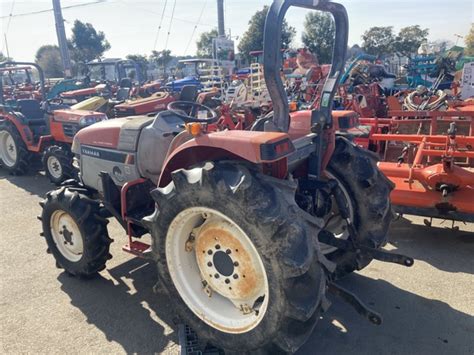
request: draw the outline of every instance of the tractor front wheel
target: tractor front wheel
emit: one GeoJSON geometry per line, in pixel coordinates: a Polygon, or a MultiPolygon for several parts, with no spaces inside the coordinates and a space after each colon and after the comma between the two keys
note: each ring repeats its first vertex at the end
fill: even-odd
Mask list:
{"type": "Polygon", "coordinates": [[[90,276],[105,268],[106,261],[111,257],[109,253],[109,245],[112,240],[108,237],[107,226],[108,221],[99,215],[99,203],[80,193],[73,191],[66,187],[47,193],[47,198],[39,204],[44,208],[39,218],[42,222],[43,230],[42,234],[45,238],[48,246],[48,250],[55,257],[57,266],[72,275],[81,276],[90,276]]]}
{"type": "Polygon", "coordinates": [[[4,167],[7,170],[11,173],[17,175],[21,175],[27,172],[29,163],[30,154],[21,136],[14,125],[7,121],[1,119],[0,124],[0,162],[4,167]]]}
{"type": "Polygon", "coordinates": [[[70,178],[74,178],[74,169],[72,165],[73,155],[69,148],[70,147],[56,146],[57,145],[48,147],[43,156],[42,160],[45,173],[51,182],[57,185],[70,178]]]}
{"type": "Polygon", "coordinates": [[[177,171],[172,174],[173,181],[167,187],[154,190],[152,196],[158,205],[155,213],[143,220],[151,229],[153,250],[158,262],[159,284],[168,294],[180,318],[196,332],[199,338],[225,350],[244,353],[260,349],[274,353],[283,352],[294,352],[307,340],[319,319],[325,288],[325,274],[317,259],[311,235],[308,225],[298,214],[299,209],[294,200],[294,188],[289,183],[262,175],[240,163],[206,163],[203,167],[177,171]]]}

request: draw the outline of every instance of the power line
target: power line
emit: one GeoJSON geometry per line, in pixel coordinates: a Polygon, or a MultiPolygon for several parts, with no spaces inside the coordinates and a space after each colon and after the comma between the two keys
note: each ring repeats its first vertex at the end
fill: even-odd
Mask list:
{"type": "Polygon", "coordinates": [[[10,25],[12,17],[13,17],[13,11],[15,3],[15,0],[12,1],[11,11],[10,9],[9,19],[7,25],[5,33],[4,31],[5,36],[6,36],[9,30],[10,25]]]}
{"type": "MultiPolygon", "coordinates": [[[[54,11],[51,7],[50,9],[41,10],[22,13],[14,15],[10,15],[0,16],[0,18],[4,18],[11,17],[9,18],[16,17],[20,17],[39,14],[50,12],[54,11]]],[[[73,8],[82,7],[104,3],[108,2],[108,0],[97,0],[95,1],[82,4],[71,5],[67,6],[63,6],[62,9],[65,10],[73,8]]]]}
{"type": "Polygon", "coordinates": [[[167,4],[167,0],[165,0],[165,2],[161,16],[160,22],[155,39],[154,43],[153,50],[156,50],[157,40],[158,42],[159,35],[162,25],[165,12],[167,4]]]}
{"type": "Polygon", "coordinates": [[[192,33],[185,50],[184,53],[185,56],[187,52],[192,40],[202,16],[205,9],[206,8],[207,0],[206,0],[202,8],[199,16],[193,29],[192,33]]]}
{"type": "Polygon", "coordinates": [[[173,21],[174,13],[176,5],[176,0],[174,0],[172,11],[171,17],[168,30],[167,36],[164,49],[165,51],[167,48],[168,42],[172,25],[173,21]]]}

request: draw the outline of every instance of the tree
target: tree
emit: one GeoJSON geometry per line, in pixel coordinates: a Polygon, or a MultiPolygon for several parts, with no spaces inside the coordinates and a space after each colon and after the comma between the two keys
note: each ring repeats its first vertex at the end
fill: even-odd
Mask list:
{"type": "Polygon", "coordinates": [[[158,65],[158,66],[163,68],[163,71],[165,75],[166,73],[167,65],[173,58],[173,57],[170,50],[166,50],[160,51],[153,50],[151,55],[150,56],[150,61],[158,65]]]}
{"type": "Polygon", "coordinates": [[[56,78],[64,76],[63,71],[63,67],[59,47],[55,45],[42,45],[37,51],[35,56],[35,60],[38,65],[42,68],[45,76],[49,78],[56,78]]]}
{"type": "Polygon", "coordinates": [[[419,25],[415,25],[411,26],[405,27],[400,30],[393,43],[393,49],[404,56],[409,57],[416,53],[422,42],[426,41],[429,33],[429,29],[421,29],[419,25]]]}
{"type": "Polygon", "coordinates": [[[366,53],[378,56],[381,56],[392,53],[392,45],[395,39],[392,26],[388,26],[386,27],[373,27],[366,31],[362,36],[363,42],[362,47],[366,53]]]}
{"type": "Polygon", "coordinates": [[[320,63],[324,64],[331,63],[334,38],[335,34],[335,26],[333,18],[330,14],[318,11],[316,11],[307,13],[304,22],[304,30],[302,34],[302,42],[310,51],[318,57],[320,63]]]}
{"type": "Polygon", "coordinates": [[[147,75],[148,63],[149,63],[148,59],[145,55],[135,54],[130,54],[126,56],[126,59],[131,60],[133,60],[138,65],[142,79],[145,80],[147,79],[147,75]]]}
{"type": "Polygon", "coordinates": [[[197,51],[196,53],[198,57],[205,58],[211,58],[213,57],[212,46],[212,40],[218,36],[218,32],[217,29],[213,29],[209,31],[201,33],[199,38],[196,42],[197,47],[197,51]]]}
{"type": "MultiPolygon", "coordinates": [[[[269,8],[267,5],[261,10],[256,12],[249,21],[249,26],[247,30],[243,35],[239,43],[238,48],[241,56],[250,61],[250,56],[249,52],[259,50],[263,50],[263,33],[266,16],[269,8]]],[[[289,48],[290,45],[296,33],[296,29],[288,25],[288,23],[284,20],[282,30],[282,35],[281,48],[289,48]]]]}
{"type": "Polygon", "coordinates": [[[87,62],[95,59],[99,59],[106,51],[110,49],[110,43],[105,39],[105,35],[102,31],[98,31],[89,23],[84,23],[78,20],[75,20],[72,30],[72,36],[69,42],[69,46],[72,51],[71,57],[77,62],[87,62]]]}
{"type": "Polygon", "coordinates": [[[363,54],[363,50],[362,49],[358,44],[354,44],[352,47],[348,48],[348,53],[347,51],[348,58],[355,58],[361,54],[363,54]]]}
{"type": "Polygon", "coordinates": [[[0,51],[0,62],[9,61],[13,60],[13,59],[8,57],[4,55],[2,51],[0,51]]]}
{"type": "Polygon", "coordinates": [[[466,47],[464,53],[469,56],[474,56],[474,22],[473,24],[472,22],[471,27],[469,34],[465,37],[465,43],[466,47]]]}

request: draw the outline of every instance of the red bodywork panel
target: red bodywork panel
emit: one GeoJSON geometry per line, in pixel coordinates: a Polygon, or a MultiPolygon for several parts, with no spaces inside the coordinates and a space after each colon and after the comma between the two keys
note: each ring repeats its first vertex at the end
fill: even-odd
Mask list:
{"type": "MultiPolygon", "coordinates": [[[[165,161],[158,185],[163,186],[167,185],[171,180],[171,172],[181,168],[186,168],[203,161],[209,161],[223,159],[242,160],[251,162],[257,164],[262,164],[273,163],[284,159],[295,150],[289,138],[288,134],[276,132],[236,131],[225,130],[201,135],[194,138],[181,145],[172,152],[165,161]],[[262,145],[275,145],[279,155],[273,159],[265,160],[262,156],[262,145]],[[277,147],[281,147],[280,151],[277,147]]],[[[283,174],[280,170],[279,174],[283,174]]]]}
{"type": "Polygon", "coordinates": [[[89,87],[91,88],[86,88],[75,90],[64,92],[59,95],[63,98],[74,98],[84,96],[93,95],[97,94],[97,89],[94,87],[89,87]]]}
{"type": "Polygon", "coordinates": [[[159,92],[161,93],[156,93],[147,98],[140,99],[136,100],[129,100],[121,104],[115,106],[115,110],[118,112],[122,112],[128,115],[139,115],[144,114],[166,110],[167,106],[170,102],[175,101],[175,97],[169,93],[159,92]]]}
{"type": "Polygon", "coordinates": [[[121,128],[123,124],[122,119],[116,119],[112,120],[108,120],[96,123],[92,126],[86,127],[81,130],[77,133],[75,137],[79,140],[81,144],[91,145],[92,146],[116,149],[118,145],[119,137],[121,128]]]}
{"type": "MultiPolygon", "coordinates": [[[[303,137],[311,132],[311,110],[307,110],[305,111],[297,111],[290,114],[290,125],[288,133],[292,140],[303,137]]],[[[353,111],[342,110],[340,111],[332,111],[333,125],[335,130],[343,129],[345,130],[357,127],[359,115],[353,111]]]]}

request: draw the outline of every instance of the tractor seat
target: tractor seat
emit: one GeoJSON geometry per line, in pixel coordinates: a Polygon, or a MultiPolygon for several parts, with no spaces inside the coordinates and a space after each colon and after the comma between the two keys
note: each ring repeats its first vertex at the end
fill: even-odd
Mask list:
{"type": "Polygon", "coordinates": [[[182,87],[180,94],[179,101],[182,101],[195,102],[198,92],[197,87],[194,85],[186,85],[182,87]]]}
{"type": "Polygon", "coordinates": [[[115,101],[123,102],[129,98],[131,89],[130,87],[120,87],[117,92],[116,95],[115,101]]]}
{"type": "Polygon", "coordinates": [[[19,112],[24,116],[27,121],[29,125],[46,125],[46,121],[44,117],[45,114],[40,105],[38,101],[33,99],[21,99],[17,101],[17,107],[19,112]]]}
{"type": "Polygon", "coordinates": [[[120,80],[119,87],[122,88],[128,88],[130,90],[131,86],[132,88],[132,83],[131,79],[127,78],[123,78],[120,80]]]}

